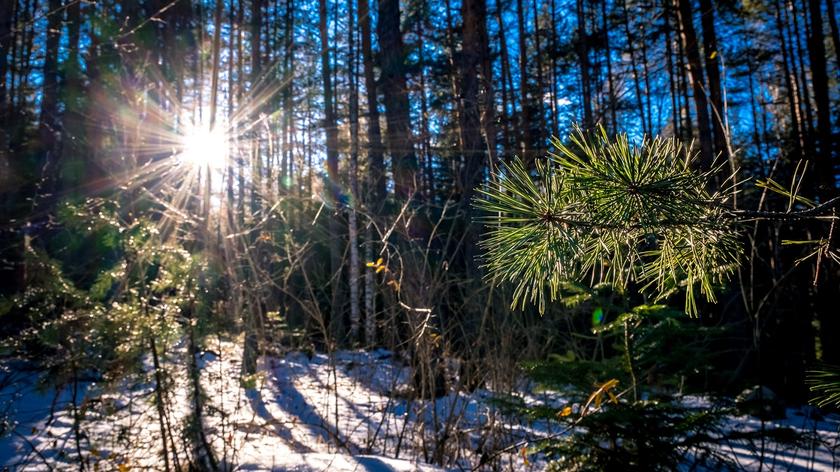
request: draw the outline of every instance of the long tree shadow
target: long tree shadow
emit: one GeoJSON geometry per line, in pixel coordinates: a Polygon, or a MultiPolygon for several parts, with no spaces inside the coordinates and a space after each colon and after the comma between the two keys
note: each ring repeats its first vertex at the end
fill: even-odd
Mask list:
{"type": "Polygon", "coordinates": [[[263,397],[262,390],[258,388],[246,389],[245,394],[254,413],[264,421],[266,425],[271,426],[276,434],[283,440],[294,450],[301,453],[308,453],[313,451],[312,448],[296,439],[289,428],[284,424],[285,422],[276,418],[267,408],[265,399],[263,397]]]}
{"type": "MultiPolygon", "coordinates": [[[[348,437],[344,437],[309,401],[304,395],[294,384],[293,379],[299,375],[304,375],[312,379],[319,388],[319,391],[329,391],[326,386],[322,383],[310,365],[306,365],[304,373],[295,369],[273,368],[274,386],[277,390],[275,394],[275,404],[289,414],[299,419],[301,424],[305,426],[311,435],[326,442],[333,441],[339,445],[344,447],[352,454],[357,453],[362,449],[348,437]]],[[[343,401],[347,400],[339,396],[343,401]]]]}

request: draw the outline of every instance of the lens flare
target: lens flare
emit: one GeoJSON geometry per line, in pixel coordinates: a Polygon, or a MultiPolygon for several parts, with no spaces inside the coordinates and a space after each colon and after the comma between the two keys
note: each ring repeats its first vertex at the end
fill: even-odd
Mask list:
{"type": "Polygon", "coordinates": [[[211,130],[206,127],[196,127],[185,134],[182,141],[182,152],[180,158],[182,162],[198,167],[209,167],[214,170],[223,168],[226,162],[229,144],[227,134],[221,129],[217,129],[211,130]]]}

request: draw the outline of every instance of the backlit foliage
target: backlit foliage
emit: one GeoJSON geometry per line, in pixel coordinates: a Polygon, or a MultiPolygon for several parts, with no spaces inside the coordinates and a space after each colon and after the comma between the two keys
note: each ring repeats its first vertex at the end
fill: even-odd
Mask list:
{"type": "Polygon", "coordinates": [[[544,313],[547,302],[558,300],[563,284],[576,281],[607,282],[620,289],[627,289],[632,283],[655,300],[663,299],[681,288],[685,288],[685,310],[690,314],[697,314],[696,289],[708,300],[714,301],[714,288],[736,268],[739,252],[738,235],[723,209],[728,192],[708,190],[718,169],[698,173],[692,166],[695,154],[675,139],[647,138],[639,145],[631,144],[626,134],[610,138],[602,127],[591,136],[578,129],[569,138],[569,146],[554,138],[554,151],[530,169],[518,158],[501,169],[492,183],[483,188],[476,204],[488,213],[489,230],[482,243],[486,252],[484,264],[491,276],[516,284],[512,305],[521,307],[532,302],[544,313]]]}

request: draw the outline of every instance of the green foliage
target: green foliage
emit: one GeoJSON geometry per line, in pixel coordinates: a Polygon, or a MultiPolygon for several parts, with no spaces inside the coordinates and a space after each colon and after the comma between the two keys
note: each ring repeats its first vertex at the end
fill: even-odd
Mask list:
{"type": "Polygon", "coordinates": [[[603,128],[592,137],[579,129],[570,137],[571,147],[555,139],[552,143],[556,150],[545,159],[537,162],[534,176],[519,159],[501,169],[476,203],[487,215],[488,232],[482,243],[486,253],[485,265],[490,275],[515,284],[512,306],[535,303],[542,314],[547,303],[558,299],[564,284],[590,279],[605,282],[623,291],[633,283],[658,302],[684,286],[686,313],[697,314],[696,289],[706,298],[713,301],[715,285],[721,283],[736,267],[740,250],[736,231],[722,208],[723,194],[708,192],[715,171],[699,172],[692,169],[692,153],[674,139],[647,139],[638,146],[630,144],[626,135],[609,138],[603,128]]]}
{"type": "Polygon", "coordinates": [[[50,245],[59,250],[29,245],[25,253],[27,270],[26,290],[0,303],[0,316],[18,321],[20,333],[4,341],[7,349],[36,360],[51,372],[51,381],[60,382],[74,370],[90,369],[107,375],[111,371],[121,374],[139,364],[142,355],[148,352],[150,335],[158,339],[158,346],[165,346],[179,335],[179,323],[196,300],[196,275],[204,272],[202,263],[182,248],[163,242],[154,222],[143,218],[127,223],[121,221],[115,208],[99,200],[91,200],[82,205],[65,204],[58,211],[59,232],[50,245]],[[78,262],[92,252],[107,255],[87,264],[83,270],[78,262]]]}
{"type": "MultiPolygon", "coordinates": [[[[550,355],[546,361],[525,363],[524,371],[545,390],[563,392],[564,404],[527,404],[515,398],[506,398],[498,403],[501,408],[533,420],[560,422],[560,430],[568,433],[539,442],[533,449],[546,454],[553,470],[675,470],[679,465],[692,463],[711,468],[734,466],[722,452],[721,444],[731,440],[751,440],[748,434],[727,432],[720,421],[731,411],[722,408],[700,409],[687,406],[669,392],[684,386],[686,377],[704,379],[714,356],[706,346],[730,334],[725,328],[703,326],[698,320],[687,318],[682,311],[659,305],[646,304],[624,309],[612,301],[607,287],[599,286],[592,290],[568,287],[563,302],[577,307],[595,306],[602,309],[601,320],[590,329],[608,349],[600,349],[601,356],[585,358],[570,351],[562,355],[550,355]],[[633,371],[652,384],[647,388],[640,387],[642,397],[658,400],[632,400],[633,371]]],[[[786,441],[796,439],[788,432],[770,429],[766,432],[786,441]]]]}
{"type": "Polygon", "coordinates": [[[780,442],[791,443],[799,439],[795,432],[786,428],[772,428],[765,432],[746,433],[740,432],[729,432],[722,428],[722,419],[731,412],[725,409],[694,409],[674,403],[650,401],[612,403],[596,413],[581,416],[564,416],[563,421],[577,429],[576,433],[559,439],[543,441],[533,449],[546,454],[552,461],[548,470],[577,471],[661,471],[677,470],[681,464],[692,464],[701,468],[734,469],[737,465],[720,446],[730,441],[748,441],[764,435],[780,442]]]}

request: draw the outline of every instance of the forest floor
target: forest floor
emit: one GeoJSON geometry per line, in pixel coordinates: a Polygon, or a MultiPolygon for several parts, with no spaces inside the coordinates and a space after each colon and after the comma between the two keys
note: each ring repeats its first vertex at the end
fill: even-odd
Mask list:
{"type": "MultiPolygon", "coordinates": [[[[479,462],[481,455],[515,444],[526,444],[555,433],[549,423],[529,421],[500,413],[489,390],[479,389],[472,393],[451,393],[434,401],[412,400],[408,394],[409,372],[399,358],[389,351],[341,351],[329,354],[289,353],[281,357],[263,356],[256,375],[241,381],[241,344],[225,340],[209,340],[198,361],[204,393],[202,430],[216,462],[234,470],[347,471],[400,471],[469,470],[479,462]]],[[[0,369],[0,467],[10,470],[78,470],[79,455],[85,458],[88,470],[164,470],[161,425],[168,431],[169,465],[182,464],[193,451],[188,451],[191,412],[190,381],[185,368],[171,367],[167,372],[171,383],[163,423],[156,405],[151,364],[144,379],[107,386],[83,381],[60,388],[42,388],[43,374],[29,370],[23,362],[4,362],[0,369]],[[81,418],[75,428],[74,417],[81,418]]],[[[764,427],[789,426],[812,435],[811,446],[794,448],[772,443],[733,443],[723,453],[736,459],[743,470],[840,470],[840,416],[828,415],[818,419],[808,418],[808,408],[787,410],[787,419],[766,423],[764,427]],[[759,467],[760,447],[764,450],[764,461],[759,467]]],[[[547,463],[538,455],[523,455],[519,446],[494,458],[494,465],[505,470],[542,470],[547,463]]],[[[561,394],[535,393],[524,383],[519,394],[526,402],[547,401],[563,404],[561,394]]],[[[745,416],[729,418],[726,428],[755,431],[763,426],[757,419],[745,416]]],[[[702,397],[684,397],[683,402],[698,408],[710,408],[711,401],[702,397]]],[[[184,359],[184,346],[169,353],[169,359],[184,359]]]]}

